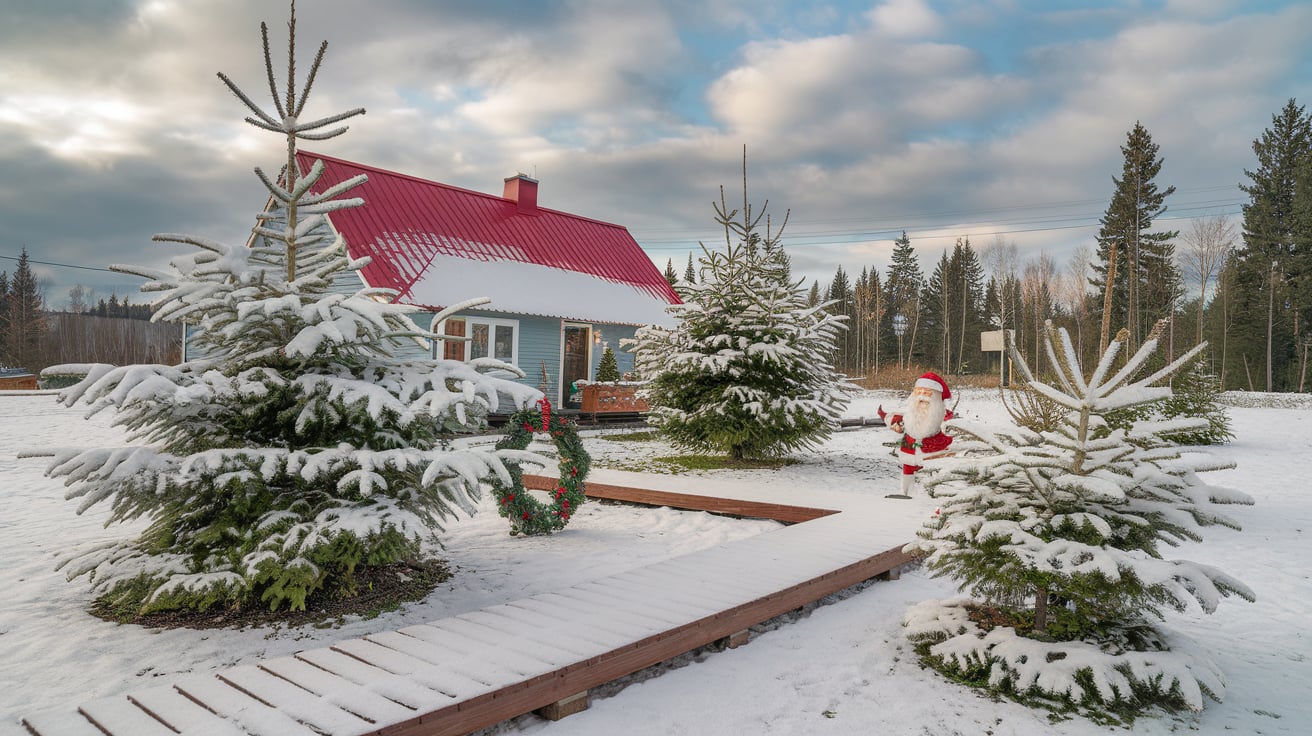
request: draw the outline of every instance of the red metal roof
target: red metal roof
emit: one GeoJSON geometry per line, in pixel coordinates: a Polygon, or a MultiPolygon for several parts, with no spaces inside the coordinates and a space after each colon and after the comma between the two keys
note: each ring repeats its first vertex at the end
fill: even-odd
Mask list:
{"type": "MultiPolygon", "coordinates": [[[[680,303],[677,295],[625,227],[540,207],[531,214],[521,214],[515,201],[301,150],[297,155],[299,169],[307,172],[316,159],[322,160],[326,170],[314,190],[320,191],[363,172],[369,180],[346,195],[363,197],[366,206],[333,212],[329,219],[345,239],[352,257],[372,256],[372,263],[363,269],[363,277],[370,286],[396,289],[400,301],[411,303],[410,290],[438,254],[485,261],[512,260],[583,273],[635,287],[668,304],[680,303]]],[[[422,304],[427,307],[449,306],[422,304]]]]}

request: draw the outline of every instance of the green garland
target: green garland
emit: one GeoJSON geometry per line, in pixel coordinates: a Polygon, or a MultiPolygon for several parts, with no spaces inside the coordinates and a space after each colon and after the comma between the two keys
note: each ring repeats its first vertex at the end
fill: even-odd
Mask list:
{"type": "Polygon", "coordinates": [[[552,414],[550,403],[544,399],[535,406],[522,410],[511,416],[507,424],[507,435],[496,444],[497,449],[526,450],[536,432],[548,432],[558,452],[559,479],[550,504],[544,504],[525,489],[522,478],[523,472],[517,464],[507,464],[512,481],[509,486],[494,478],[492,487],[500,515],[511,520],[511,535],[543,535],[562,530],[585,499],[584,484],[590,465],[590,457],[584,449],[575,424],[556,414],[552,414]]]}

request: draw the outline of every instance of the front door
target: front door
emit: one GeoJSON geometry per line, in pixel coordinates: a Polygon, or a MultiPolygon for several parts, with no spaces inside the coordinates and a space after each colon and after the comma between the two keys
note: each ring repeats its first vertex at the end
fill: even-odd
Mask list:
{"type": "Polygon", "coordinates": [[[586,326],[576,326],[566,325],[564,329],[564,349],[561,382],[562,403],[566,408],[581,409],[581,392],[571,390],[571,385],[576,381],[589,380],[589,355],[591,343],[591,328],[586,326]]]}

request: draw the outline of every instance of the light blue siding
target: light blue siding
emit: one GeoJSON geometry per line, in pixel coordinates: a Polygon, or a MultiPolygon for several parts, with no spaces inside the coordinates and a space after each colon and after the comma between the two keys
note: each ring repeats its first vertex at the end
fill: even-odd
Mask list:
{"type": "Polygon", "coordinates": [[[627,325],[606,324],[593,326],[594,334],[599,331],[601,335],[602,344],[594,346],[591,366],[592,376],[595,377],[605,347],[608,346],[614,351],[618,368],[621,375],[632,371],[634,367],[634,354],[621,347],[621,340],[632,339],[638,327],[627,325]]]}

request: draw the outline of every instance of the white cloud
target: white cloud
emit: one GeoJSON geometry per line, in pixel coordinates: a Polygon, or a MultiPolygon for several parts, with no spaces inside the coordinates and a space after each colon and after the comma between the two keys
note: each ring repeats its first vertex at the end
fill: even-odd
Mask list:
{"type": "Polygon", "coordinates": [[[889,0],[868,11],[875,31],[881,35],[903,38],[922,38],[935,36],[942,31],[941,18],[922,0],[889,0]]]}

